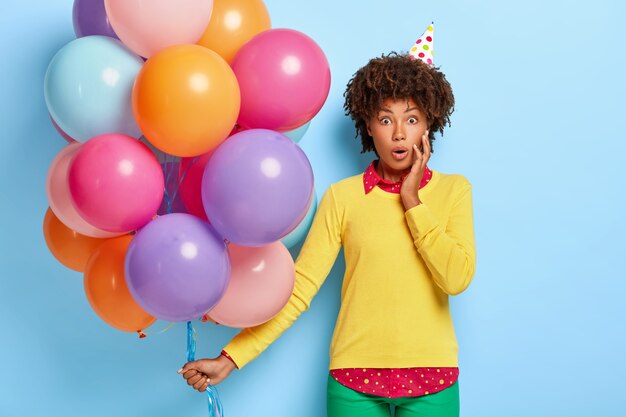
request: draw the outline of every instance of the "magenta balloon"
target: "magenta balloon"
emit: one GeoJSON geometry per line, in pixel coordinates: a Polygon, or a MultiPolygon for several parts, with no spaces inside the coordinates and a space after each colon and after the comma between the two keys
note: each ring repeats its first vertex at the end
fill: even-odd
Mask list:
{"type": "Polygon", "coordinates": [[[289,29],[270,29],[257,35],[241,47],[233,59],[232,66],[239,83],[241,94],[241,105],[238,123],[247,128],[262,128],[283,131],[292,130],[308,122],[318,113],[327,98],[330,86],[330,71],[328,62],[322,50],[311,38],[300,32],[289,29]]]}
{"type": "Polygon", "coordinates": [[[205,211],[202,204],[201,190],[202,178],[206,165],[212,154],[212,151],[195,157],[185,157],[181,159],[179,172],[177,177],[180,183],[179,192],[188,213],[195,215],[200,218],[208,221],[205,211]]]}
{"type": "Polygon", "coordinates": [[[278,240],[293,230],[305,216],[311,202],[314,178],[311,166],[304,152],[290,139],[284,135],[274,131],[261,129],[252,129],[235,134],[215,150],[204,171],[202,182],[202,200],[206,213],[212,224],[220,234],[233,243],[244,246],[260,246],[278,240]]]}
{"type": "Polygon", "coordinates": [[[73,11],[73,27],[77,38],[93,35],[100,35],[107,36],[118,39],[107,16],[105,9],[104,0],[74,0],[73,11]]]}
{"type": "Polygon", "coordinates": [[[68,176],[70,190],[74,205],[81,216],[89,223],[102,230],[114,232],[127,232],[137,229],[149,222],[157,212],[163,198],[164,180],[160,164],[148,147],[134,138],[121,134],[106,134],[89,139],[77,152],[70,165],[68,176]]]}
{"type": "Polygon", "coordinates": [[[192,215],[181,213],[173,213],[157,218],[141,229],[131,242],[125,260],[125,278],[133,298],[149,313],[159,319],[176,322],[197,319],[219,302],[227,288],[231,270],[227,246],[211,225],[192,215]]]}
{"type": "Polygon", "coordinates": [[[109,238],[117,236],[123,233],[114,233],[101,230],[86,222],[79,214],[73,204],[68,182],[68,173],[70,164],[78,150],[82,147],[82,143],[74,142],[62,149],[52,162],[49,169],[46,184],[46,190],[49,203],[51,209],[61,222],[70,229],[80,234],[97,238],[109,238]]]}

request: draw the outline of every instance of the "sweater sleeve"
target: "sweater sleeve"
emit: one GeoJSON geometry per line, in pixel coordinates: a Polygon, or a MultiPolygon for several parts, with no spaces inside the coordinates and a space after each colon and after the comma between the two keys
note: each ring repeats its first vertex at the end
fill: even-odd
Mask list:
{"type": "Polygon", "coordinates": [[[333,266],[341,246],[341,226],[340,215],[337,210],[334,192],[331,185],[322,198],[319,205],[311,227],[295,264],[295,282],[292,294],[284,308],[272,319],[262,324],[244,329],[235,336],[224,348],[240,369],[256,358],[287,329],[291,326],[300,315],[309,308],[312,300],[319,290],[333,266]]]}
{"type": "Polygon", "coordinates": [[[476,260],[472,206],[471,184],[465,180],[463,186],[454,203],[447,224],[440,224],[439,220],[426,204],[420,204],[406,211],[405,216],[417,250],[422,257],[430,271],[437,286],[448,295],[456,295],[464,291],[469,285],[474,275],[476,260]]]}

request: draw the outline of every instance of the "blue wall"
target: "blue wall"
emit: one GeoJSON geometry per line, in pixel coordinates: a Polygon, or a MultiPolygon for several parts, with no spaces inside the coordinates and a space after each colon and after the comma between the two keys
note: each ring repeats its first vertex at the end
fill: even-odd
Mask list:
{"type": "MultiPolygon", "coordinates": [[[[452,126],[438,142],[430,166],[438,171],[464,173],[473,184],[478,266],[474,281],[466,292],[450,300],[460,347],[462,416],[623,416],[626,401],[622,395],[626,312],[624,258],[626,227],[626,142],[623,97],[626,92],[625,7],[619,1],[576,2],[531,0],[513,3],[488,0],[467,2],[361,1],[311,1],[266,0],[275,27],[291,27],[313,37],[328,55],[333,79],[329,98],[301,143],[314,168],[318,196],[333,182],[363,170],[374,156],[360,154],[350,121],[342,114],[342,93],[350,76],[371,57],[392,50],[408,49],[430,21],[434,19],[436,59],[454,88],[457,104],[452,126]]],[[[84,296],[81,274],[65,269],[48,253],[41,230],[46,207],[45,182],[48,165],[65,143],[49,122],[43,96],[43,78],[48,62],[59,48],[72,39],[71,0],[4,2],[0,6],[0,65],[1,189],[3,195],[0,220],[0,416],[206,416],[205,398],[185,386],[176,371],[185,360],[185,326],[141,340],[108,327],[93,313],[84,296]]],[[[257,360],[218,386],[227,416],[324,416],[328,347],[339,303],[339,291],[344,265],[340,258],[309,311],[257,360]]],[[[210,324],[199,324],[199,356],[215,356],[236,330],[210,324]]]]}

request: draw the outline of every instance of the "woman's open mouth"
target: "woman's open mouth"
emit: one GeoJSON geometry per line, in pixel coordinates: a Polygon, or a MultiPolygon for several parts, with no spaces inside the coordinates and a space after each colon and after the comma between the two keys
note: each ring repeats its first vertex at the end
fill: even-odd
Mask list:
{"type": "Polygon", "coordinates": [[[401,160],[405,159],[408,155],[408,149],[404,148],[394,148],[392,152],[393,157],[397,160],[401,160]]]}

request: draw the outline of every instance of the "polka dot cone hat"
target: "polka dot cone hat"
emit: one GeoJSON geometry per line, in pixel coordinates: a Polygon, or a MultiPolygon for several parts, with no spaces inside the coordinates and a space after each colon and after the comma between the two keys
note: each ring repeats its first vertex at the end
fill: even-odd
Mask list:
{"type": "Polygon", "coordinates": [[[434,22],[432,22],[421,36],[414,44],[411,48],[409,52],[410,56],[415,59],[419,59],[428,64],[433,66],[434,58],[434,22]]]}

